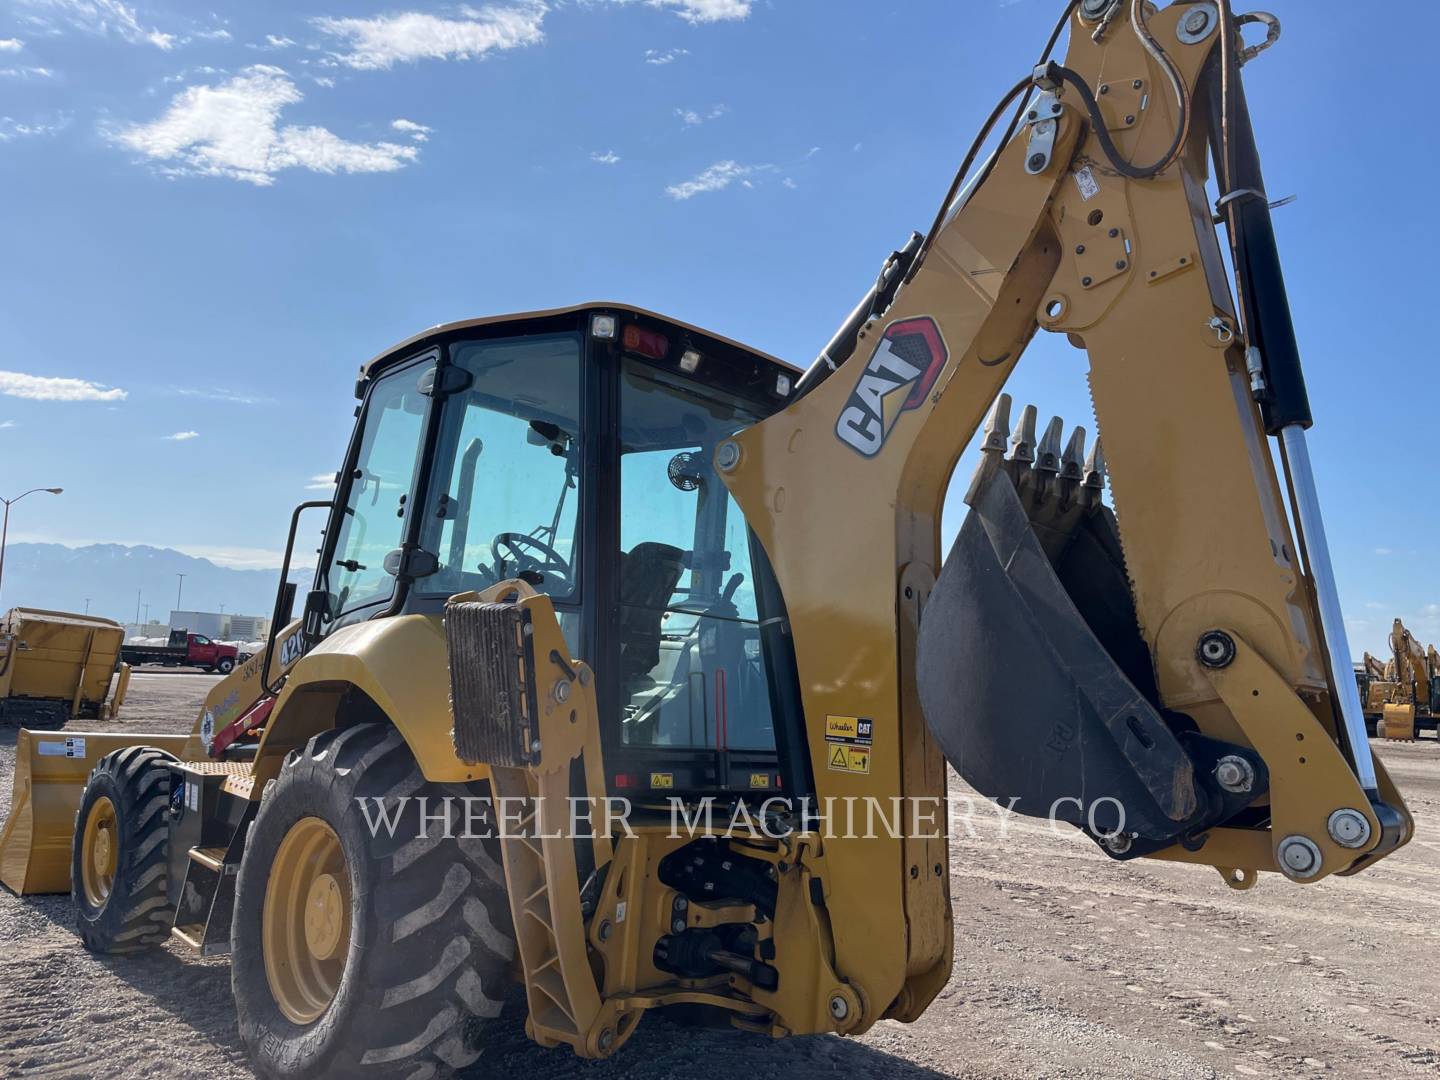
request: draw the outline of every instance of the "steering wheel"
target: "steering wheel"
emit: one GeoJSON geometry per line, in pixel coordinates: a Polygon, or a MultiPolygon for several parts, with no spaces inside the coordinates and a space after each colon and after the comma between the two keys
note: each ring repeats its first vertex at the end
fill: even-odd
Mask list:
{"type": "Polygon", "coordinates": [[[516,575],[503,573],[503,565],[508,562],[516,563],[516,571],[533,570],[542,574],[554,574],[567,588],[571,585],[569,563],[551,546],[531,535],[514,532],[501,532],[492,539],[491,552],[496,573],[503,577],[516,575]],[[543,560],[526,552],[524,548],[533,548],[543,556],[543,560]],[[508,556],[502,553],[502,547],[510,552],[508,556]]]}

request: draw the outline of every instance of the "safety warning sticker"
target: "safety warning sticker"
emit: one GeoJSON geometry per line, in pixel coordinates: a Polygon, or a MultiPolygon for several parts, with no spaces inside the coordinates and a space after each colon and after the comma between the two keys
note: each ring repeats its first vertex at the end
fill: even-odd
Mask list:
{"type": "Polygon", "coordinates": [[[870,748],[837,744],[831,744],[828,749],[829,757],[828,767],[832,770],[861,774],[868,774],[870,770],[870,748]]]}
{"type": "Polygon", "coordinates": [[[825,739],[827,744],[828,769],[859,774],[868,774],[870,770],[870,757],[873,738],[873,720],[869,718],[837,715],[828,715],[826,719],[825,739]]]}
{"type": "Polygon", "coordinates": [[[40,756],[51,757],[82,758],[86,757],[86,743],[84,737],[78,738],[67,738],[62,741],[54,741],[42,740],[38,742],[37,750],[40,756]]]}
{"type": "Polygon", "coordinates": [[[1090,166],[1085,165],[1074,173],[1074,179],[1083,200],[1087,202],[1100,193],[1100,186],[1090,166]]]}

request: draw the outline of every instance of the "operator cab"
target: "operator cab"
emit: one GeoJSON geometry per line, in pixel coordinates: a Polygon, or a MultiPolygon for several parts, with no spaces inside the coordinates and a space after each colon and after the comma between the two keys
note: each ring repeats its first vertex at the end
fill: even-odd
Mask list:
{"type": "Polygon", "coordinates": [[[792,701],[793,668],[779,597],[763,553],[712,464],[717,444],[786,405],[798,371],[778,360],[693,327],[624,305],[591,306],[453,324],[422,334],[363,367],[356,393],[363,399],[317,573],[316,593],[324,595],[324,633],[373,617],[440,613],[447,598],[518,576],[551,597],[572,652],[596,667],[608,786],[634,799],[685,794],[796,790],[786,765],[807,771],[802,737],[777,740],[777,701],[792,701]]]}

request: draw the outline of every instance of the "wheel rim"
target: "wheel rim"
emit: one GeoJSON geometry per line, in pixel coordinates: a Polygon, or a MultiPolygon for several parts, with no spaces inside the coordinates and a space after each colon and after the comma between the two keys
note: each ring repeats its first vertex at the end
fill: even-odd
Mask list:
{"type": "Polygon", "coordinates": [[[81,871],[83,893],[88,903],[95,908],[103,907],[112,892],[118,863],[118,815],[114,802],[107,796],[101,796],[92,804],[85,823],[82,846],[81,871]]]}
{"type": "Polygon", "coordinates": [[[349,946],[351,884],[347,863],[337,834],[327,822],[315,817],[304,817],[292,825],[278,848],[267,880],[262,920],[262,945],[266,975],[274,1001],[288,1020],[302,1026],[312,1023],[326,1011],[339,990],[349,946]]]}

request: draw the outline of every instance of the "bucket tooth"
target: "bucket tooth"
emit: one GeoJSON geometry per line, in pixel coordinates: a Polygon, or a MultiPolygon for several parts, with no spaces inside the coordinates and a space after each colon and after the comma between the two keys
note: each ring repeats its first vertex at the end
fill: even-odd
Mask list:
{"type": "Polygon", "coordinates": [[[1088,508],[1098,507],[1102,501],[1106,470],[1102,439],[1097,437],[1085,462],[1083,483],[1084,493],[1082,500],[1088,508]]]}
{"type": "Polygon", "coordinates": [[[1061,473],[1062,478],[1078,481],[1082,480],[1084,475],[1086,432],[1085,427],[1077,426],[1072,433],[1062,456],[1061,473]]]}
{"type": "Polygon", "coordinates": [[[1050,473],[1059,474],[1061,463],[1061,440],[1065,423],[1061,417],[1055,416],[1050,421],[1038,444],[1035,468],[1050,473]]]}
{"type": "Polygon", "coordinates": [[[973,496],[978,493],[989,478],[1003,466],[1010,427],[1011,397],[1003,392],[997,398],[987,418],[982,431],[981,457],[965,499],[968,504],[973,496]]]}
{"type": "Polygon", "coordinates": [[[1011,452],[1009,460],[1022,464],[1027,468],[1034,465],[1036,458],[1038,411],[1035,405],[1026,405],[1010,439],[1011,452]]]}
{"type": "Polygon", "coordinates": [[[997,398],[985,422],[983,429],[981,450],[985,453],[999,452],[1003,456],[1007,446],[1007,439],[1010,429],[1010,416],[1012,401],[1010,395],[1002,393],[997,398]]]}

